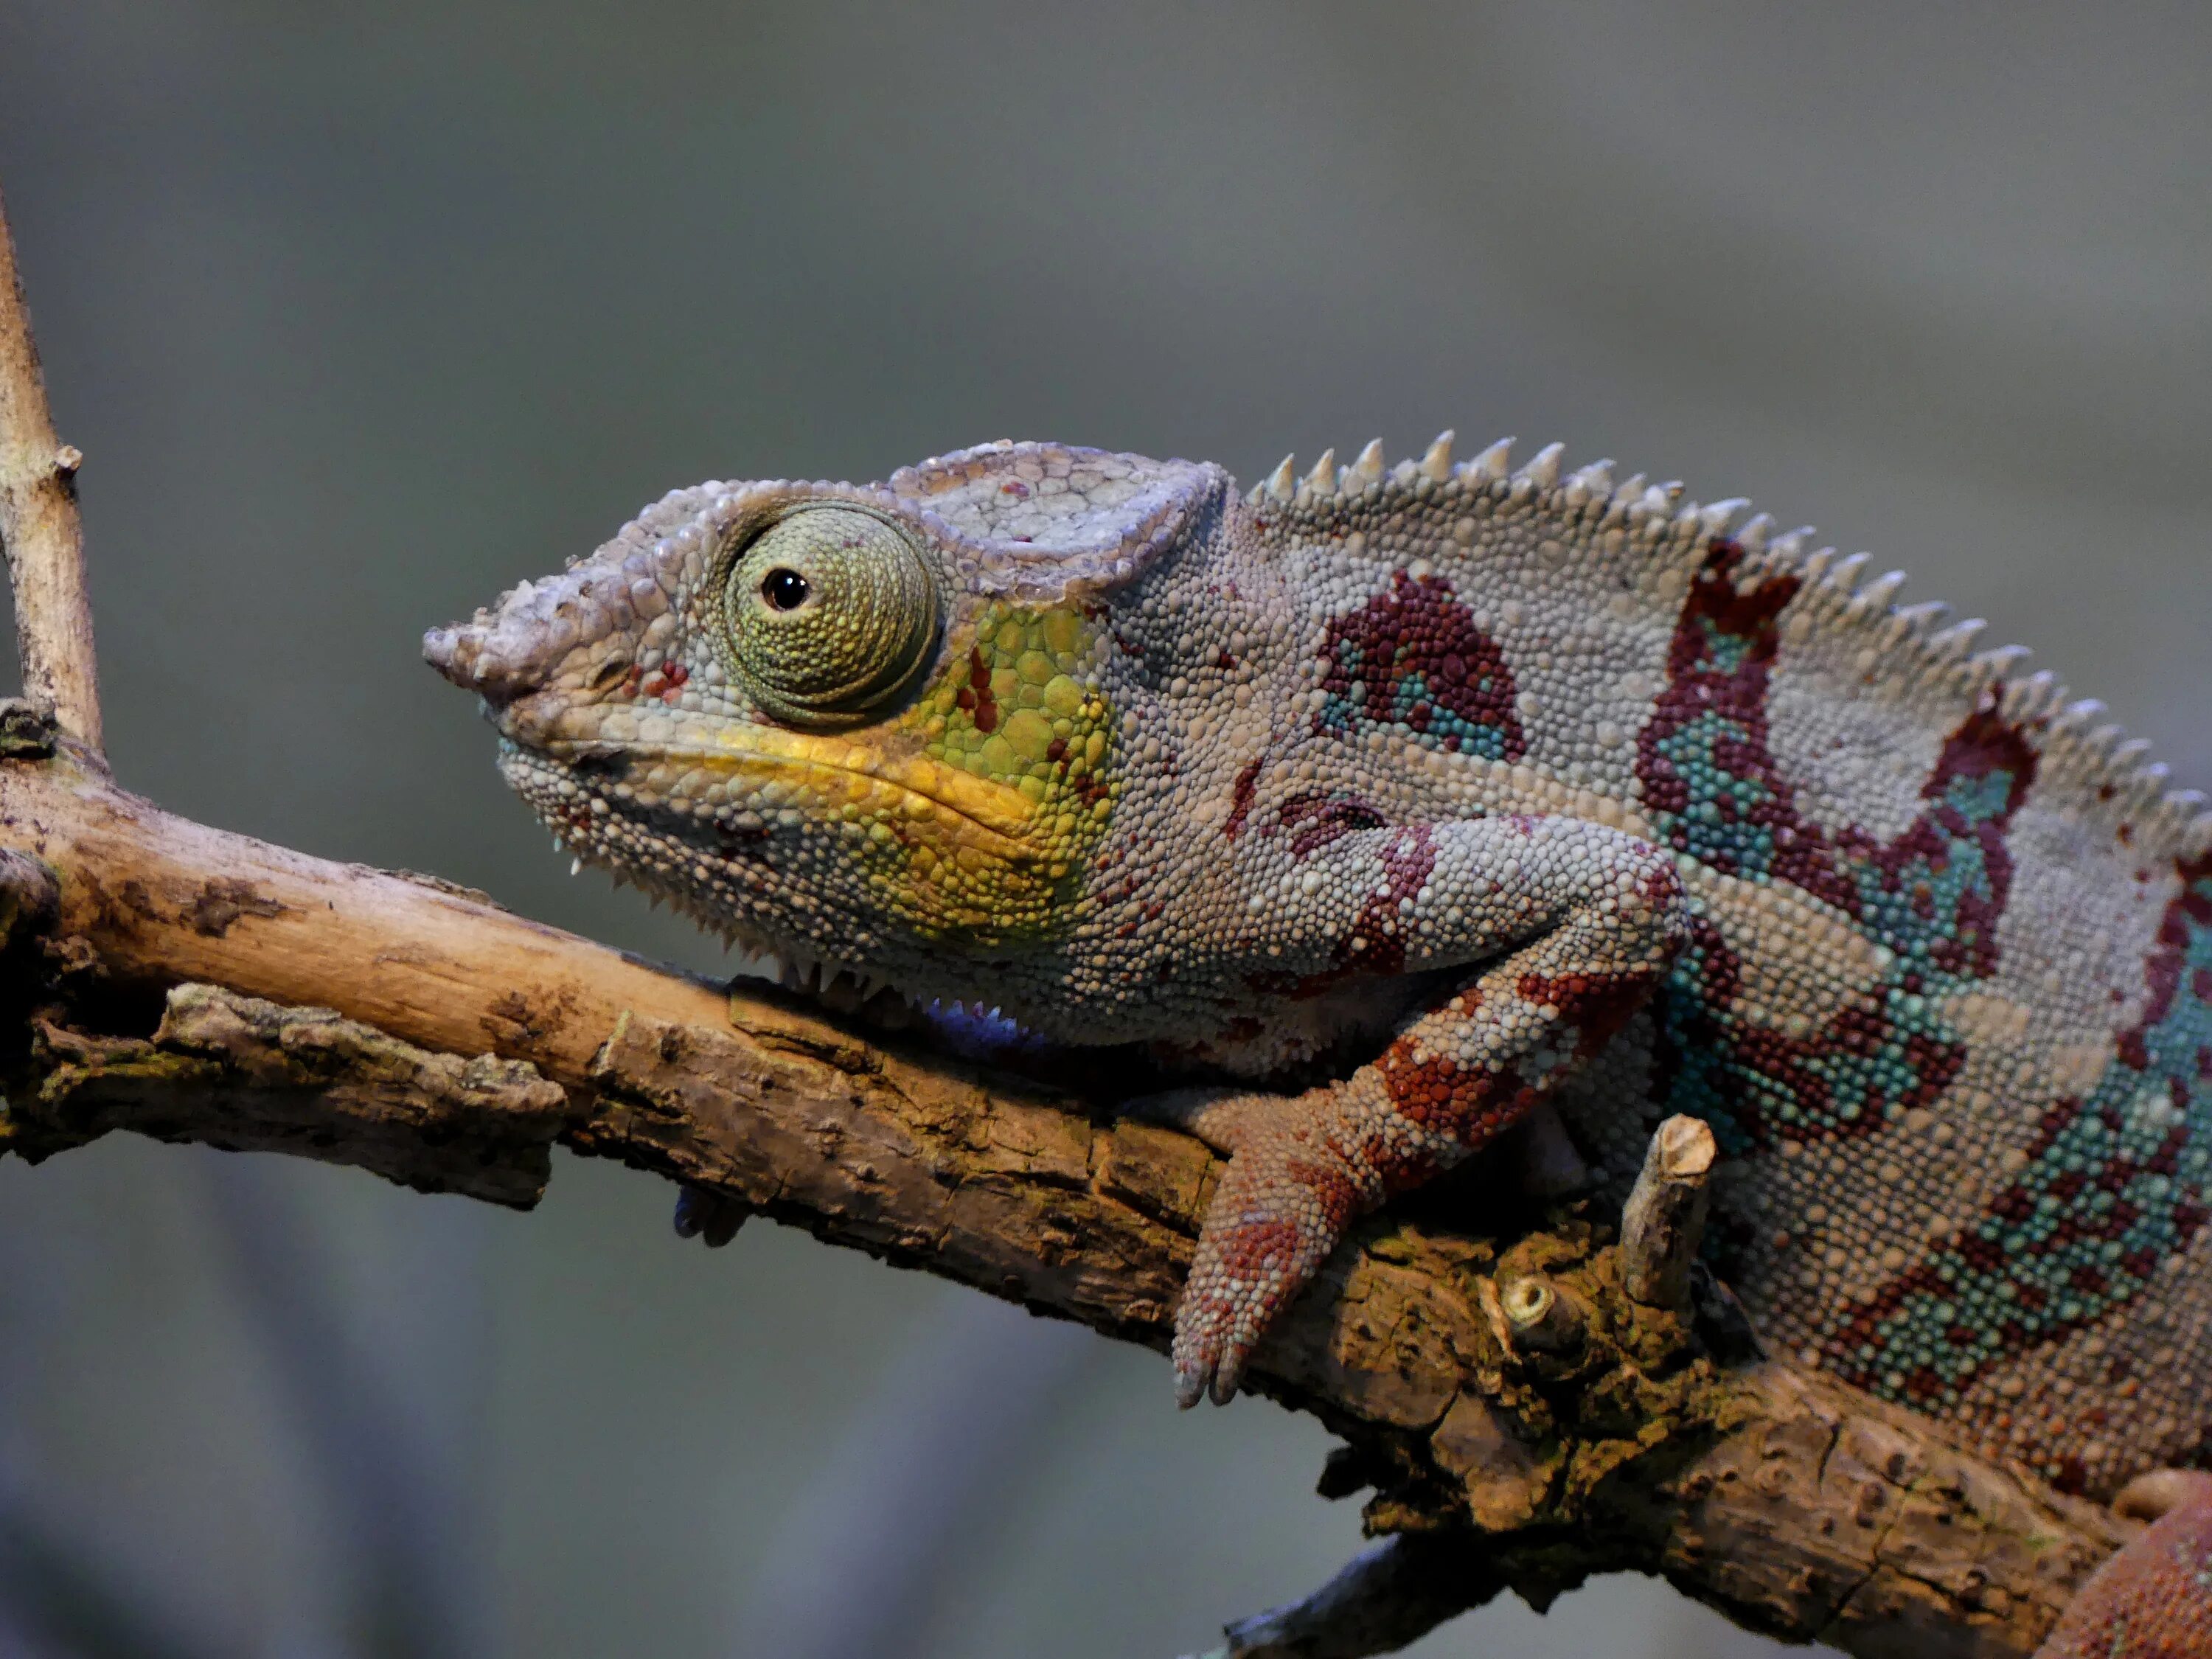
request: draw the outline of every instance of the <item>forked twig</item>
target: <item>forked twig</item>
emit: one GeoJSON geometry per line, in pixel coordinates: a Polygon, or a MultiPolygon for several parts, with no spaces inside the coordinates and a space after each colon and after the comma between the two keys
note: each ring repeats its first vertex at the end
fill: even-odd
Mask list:
{"type": "Polygon", "coordinates": [[[61,732],[97,753],[104,747],[91,616],[74,477],[82,456],[58,441],[15,260],[3,199],[0,199],[0,539],[9,568],[25,696],[49,710],[61,732]]]}

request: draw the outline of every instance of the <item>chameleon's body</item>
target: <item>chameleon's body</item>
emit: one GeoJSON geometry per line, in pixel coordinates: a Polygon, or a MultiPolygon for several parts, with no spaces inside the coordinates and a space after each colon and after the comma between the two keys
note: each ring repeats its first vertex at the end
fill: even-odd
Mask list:
{"type": "Polygon", "coordinates": [[[1233,1152],[1177,1322],[1179,1389],[1226,1397],[1255,1339],[1358,1213],[1452,1163],[1548,1098],[1601,1177],[1624,1188],[1658,1119],[1684,1110],[1709,1120],[1730,1158],[1717,1197],[1718,1262],[1771,1342],[1797,1358],[1944,1421],[1960,1441],[2099,1495],[2151,1465],[2196,1462],[2211,1417],[2212,822],[2052,680],[1893,596],[1832,552],[1595,467],[1561,478],[1555,449],[1509,475],[1501,447],[1455,467],[1443,440],[1422,461],[1279,472],[1245,498],[1218,468],[1043,446],[993,446],[899,471],[884,485],[713,484],[671,495],[596,554],[427,643],[434,662],[490,702],[509,778],[568,844],[752,945],[943,1000],[979,1000],[1066,1042],[1152,1042],[1164,1057],[1289,1089],[1190,1105],[1185,1121],[1233,1152]]]}

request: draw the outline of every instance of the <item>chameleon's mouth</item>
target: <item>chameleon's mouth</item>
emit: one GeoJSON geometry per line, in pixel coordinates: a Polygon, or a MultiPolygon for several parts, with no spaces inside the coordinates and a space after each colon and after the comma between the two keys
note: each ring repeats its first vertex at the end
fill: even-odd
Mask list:
{"type": "Polygon", "coordinates": [[[981,778],[921,754],[892,755],[835,736],[746,725],[708,744],[610,744],[601,740],[556,740],[532,747],[581,774],[599,772],[634,781],[661,766],[703,774],[725,787],[732,804],[768,816],[793,808],[817,821],[825,817],[884,825],[893,836],[915,836],[946,841],[1000,862],[1024,862],[1041,856],[1034,843],[1038,808],[1020,789],[981,778]]]}

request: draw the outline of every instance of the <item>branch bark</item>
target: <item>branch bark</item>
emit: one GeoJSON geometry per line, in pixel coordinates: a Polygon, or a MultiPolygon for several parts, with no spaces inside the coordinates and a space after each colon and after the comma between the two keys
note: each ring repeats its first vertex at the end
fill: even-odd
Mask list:
{"type": "Polygon", "coordinates": [[[19,653],[27,697],[52,713],[61,731],[96,753],[104,747],[91,620],[74,478],[82,457],[58,441],[50,412],[4,208],[0,200],[0,540],[6,547],[14,594],[19,653]]]}
{"type": "MultiPolygon", "coordinates": [[[[504,912],[482,896],[425,878],[320,860],[171,816],[78,765],[67,750],[0,763],[0,827],[23,898],[0,972],[29,1010],[0,1146],[39,1158],[115,1128],[357,1163],[408,1185],[526,1204],[544,1185],[550,1144],[623,1160],[845,1244],[1160,1349],[1218,1164],[1199,1143],[1153,1126],[1105,1121],[1097,1097],[967,1063],[821,1015],[769,990],[733,994],[504,912]]],[[[1352,1448],[1331,1472],[1334,1491],[1371,1486],[1370,1527],[1423,1536],[1420,1562],[1449,1561],[1457,1584],[1507,1584],[1539,1604],[1594,1571],[1650,1570],[1751,1626],[1870,1655],[2027,1655],[2074,1586],[2129,1530],[2106,1513],[1950,1450],[1929,1424],[1745,1352],[1741,1316],[1711,1283],[1686,1310],[1630,1297],[1609,1220],[1570,1206],[1518,1240],[1483,1239],[1387,1216],[1365,1225],[1255,1358],[1256,1387],[1328,1422],[1352,1448]]],[[[1423,1593],[1436,1618],[1467,1603],[1449,1585],[1423,1593]]]]}
{"type": "MultiPolygon", "coordinates": [[[[674,1178],[710,1238],[751,1212],[1160,1350],[1218,1165],[1196,1140],[1106,1115],[1129,1080],[1090,1063],[1090,1092],[969,1064],[761,992],[724,990],[506,913],[484,897],[434,879],[334,863],[189,822],[115,787],[104,765],[69,454],[56,449],[3,227],[0,225],[0,512],[32,702],[0,707],[0,1148],[37,1161],[115,1129],[355,1164],[408,1185],[526,1206],[543,1190],[555,1142],[674,1178]]],[[[1346,1440],[1322,1477],[1327,1496],[1370,1488],[1369,1528],[1396,1537],[1304,1602],[1233,1629],[1229,1653],[1354,1656],[1393,1647],[1504,1586],[1540,1605],[1592,1571],[1652,1571],[1751,1627],[1870,1656],[1989,1659],[2028,1655],[2074,1588],[2124,1536],[2126,1522],[1951,1449],[1931,1425],[1757,1356],[1740,1309],[1687,1262],[1698,1173],[1662,1147],[1626,1259],[1608,1217],[1569,1204],[1510,1240],[1390,1215],[1362,1225],[1253,1359],[1249,1384],[1323,1420],[1346,1440]]]]}

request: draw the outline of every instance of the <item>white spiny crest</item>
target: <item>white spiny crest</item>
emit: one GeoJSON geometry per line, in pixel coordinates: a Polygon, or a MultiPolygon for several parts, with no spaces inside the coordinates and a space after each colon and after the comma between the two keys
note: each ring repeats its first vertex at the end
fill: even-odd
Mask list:
{"type": "Polygon", "coordinates": [[[1565,445],[1554,442],[1544,446],[1515,476],[1516,479],[1527,479],[1534,489],[1547,491],[1557,485],[1565,445]]]}
{"type": "Polygon", "coordinates": [[[1384,475],[1386,464],[1381,438],[1371,439],[1363,448],[1348,471],[1347,488],[1363,488],[1381,482],[1384,475]]]}
{"type": "Polygon", "coordinates": [[[1951,607],[1942,601],[1928,601],[1909,606],[1899,607],[1893,613],[1893,619],[1901,636],[1907,633],[1916,633],[1932,640],[1936,629],[1950,615],[1951,607]]]}
{"type": "Polygon", "coordinates": [[[1477,482],[1493,483],[1505,478],[1509,474],[1511,448],[1516,440],[1509,436],[1493,442],[1467,464],[1467,470],[1470,477],[1477,482]]]}
{"type": "MultiPolygon", "coordinates": [[[[1869,553],[1861,551],[1828,563],[1824,586],[1843,599],[1849,599],[1855,591],[1860,576],[1870,559],[1869,553]]],[[[1814,557],[1825,561],[1833,559],[1834,549],[1822,549],[1814,557]]]]}
{"type": "Polygon", "coordinates": [[[1609,459],[1597,460],[1575,471],[1567,479],[1567,489],[1571,501],[1592,498],[1609,499],[1613,489],[1613,461],[1609,459]]]}
{"type": "Polygon", "coordinates": [[[2088,727],[2106,712],[2106,705],[2099,699],[2081,699],[2065,707],[2054,722],[2054,726],[2072,735],[2077,739],[2086,742],[2088,727]]]}
{"type": "MultiPolygon", "coordinates": [[[[1747,556],[1734,577],[1745,592],[1779,574],[1796,577],[1802,596],[1792,621],[1791,642],[1818,638],[1820,628],[1865,630],[1854,644],[1856,685],[1892,684],[1925,697],[1994,698],[2005,720],[2039,731],[2052,781],[2075,793],[2081,808],[2100,817],[2123,812],[2138,826],[2161,825],[2172,845],[2212,850],[2212,812],[2194,792],[2165,793],[2166,769],[2145,761],[2148,744],[2106,723],[2104,705],[2089,699],[2066,705],[2067,690],[2048,670],[2021,677],[2029,649],[2016,644],[1976,651],[1986,625],[1979,617],[1958,621],[1941,601],[1895,606],[1905,573],[1894,570],[1865,580],[1870,555],[1814,545],[1810,526],[1778,533],[1770,514],[1746,516],[1732,535],[1747,556]]],[[[1453,461],[1454,434],[1447,429],[1419,456],[1386,465],[1378,440],[1366,444],[1349,467],[1338,468],[1334,451],[1324,452],[1302,479],[1287,455],[1254,491],[1254,499],[1318,502],[1340,495],[1357,498],[1379,488],[1417,493],[1456,480],[1540,511],[1572,516],[1577,533],[1598,538],[1626,525],[1630,544],[1669,568],[1705,558],[1709,544],[1750,507],[1739,497],[1700,505],[1686,498],[1679,480],[1651,483],[1640,473],[1615,482],[1613,463],[1601,459],[1563,474],[1563,446],[1547,443],[1516,471],[1511,465],[1514,439],[1503,438],[1462,463],[1453,461]]]]}
{"type": "Polygon", "coordinates": [[[1907,579],[1905,572],[1893,570],[1871,581],[1859,590],[1853,601],[1853,608],[1862,615],[1881,616],[1887,611],[1893,598],[1907,579]]]}
{"type": "Polygon", "coordinates": [[[1932,635],[1929,641],[1930,647],[1946,654],[1962,657],[1968,655],[1974,641],[1987,628],[1986,619],[1968,617],[1932,635]]]}
{"type": "Polygon", "coordinates": [[[1697,510],[1694,514],[1700,538],[1708,540],[1724,535],[1731,520],[1751,504],[1747,498],[1735,497],[1711,502],[1697,510]]]}
{"type": "Polygon", "coordinates": [[[2004,711],[2010,719],[2024,725],[2047,719],[2063,700],[2064,690],[2052,672],[2045,670],[2008,683],[2005,688],[2004,711]]]}

